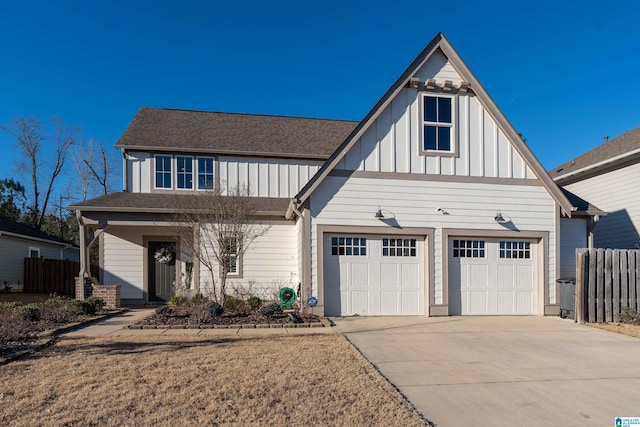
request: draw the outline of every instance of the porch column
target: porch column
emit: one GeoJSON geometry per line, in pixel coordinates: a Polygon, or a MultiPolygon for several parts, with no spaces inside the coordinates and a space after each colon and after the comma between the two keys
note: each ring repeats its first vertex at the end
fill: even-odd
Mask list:
{"type": "Polygon", "coordinates": [[[76,287],[76,299],[85,299],[85,290],[84,281],[89,276],[87,268],[88,264],[88,253],[86,233],[86,227],[82,218],[82,213],[78,210],[76,213],[76,218],[78,222],[79,228],[80,263],[80,269],[77,280],[81,281],[81,285],[76,287]]]}

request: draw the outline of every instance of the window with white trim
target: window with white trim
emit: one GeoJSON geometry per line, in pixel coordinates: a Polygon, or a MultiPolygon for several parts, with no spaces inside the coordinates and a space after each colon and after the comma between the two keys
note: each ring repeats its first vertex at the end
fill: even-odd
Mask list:
{"type": "Polygon", "coordinates": [[[417,257],[417,243],[416,239],[390,238],[382,238],[382,257],[417,257]]]}
{"type": "Polygon", "coordinates": [[[485,240],[473,240],[453,239],[453,257],[458,258],[485,258],[485,240]]]}
{"type": "Polygon", "coordinates": [[[226,238],[225,243],[224,253],[223,255],[225,260],[226,272],[229,275],[239,275],[240,270],[239,267],[239,244],[238,239],[234,238],[226,238]]]}
{"type": "Polygon", "coordinates": [[[176,156],[176,161],[177,165],[176,169],[177,175],[177,189],[193,189],[193,157],[176,156]]]}
{"type": "Polygon", "coordinates": [[[38,247],[33,247],[31,246],[28,248],[29,258],[40,258],[40,248],[38,247]]]}
{"type": "Polygon", "coordinates": [[[172,181],[172,156],[168,155],[154,155],[155,163],[155,188],[169,189],[173,188],[172,181]]]}
{"type": "Polygon", "coordinates": [[[520,241],[500,241],[499,246],[499,257],[505,259],[531,259],[531,249],[530,242],[520,241]]]}
{"type": "Polygon", "coordinates": [[[210,190],[214,189],[214,159],[206,157],[199,157],[197,160],[198,171],[197,169],[198,177],[198,190],[210,190]]]}
{"type": "Polygon", "coordinates": [[[423,121],[422,132],[422,152],[447,152],[451,153],[455,152],[454,130],[453,97],[447,96],[425,95],[422,100],[423,121]]]}
{"type": "Polygon", "coordinates": [[[349,237],[346,236],[342,237],[331,237],[331,254],[335,256],[367,256],[367,239],[362,237],[349,237]]]}

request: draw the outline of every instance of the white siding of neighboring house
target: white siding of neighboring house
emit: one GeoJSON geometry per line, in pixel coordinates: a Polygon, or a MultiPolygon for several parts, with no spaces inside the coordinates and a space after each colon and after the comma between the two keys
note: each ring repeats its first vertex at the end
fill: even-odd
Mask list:
{"type": "MultiPolygon", "coordinates": [[[[312,160],[278,159],[224,156],[219,156],[217,164],[219,169],[216,173],[223,194],[231,188],[241,185],[248,187],[253,196],[262,197],[289,198],[295,196],[298,192],[322,165],[321,161],[312,160]]],[[[153,155],[142,152],[128,152],[127,169],[127,191],[145,193],[164,190],[154,190],[154,166],[153,155]]],[[[194,162],[194,186],[197,181],[197,169],[194,162]]],[[[175,183],[175,161],[173,170],[175,183]]]]}
{"type": "MultiPolygon", "coordinates": [[[[422,92],[414,89],[403,89],[337,165],[336,169],[382,172],[390,172],[483,177],[536,179],[533,173],[475,96],[470,94],[459,94],[454,96],[455,114],[455,134],[459,140],[458,155],[454,157],[438,156],[427,156],[419,154],[420,134],[422,130],[421,112],[422,92]]],[[[439,84],[452,79],[453,68],[447,62],[443,67],[440,56],[432,57],[418,74],[422,80],[434,77],[439,84]]]]}
{"type": "Polygon", "coordinates": [[[30,256],[30,248],[38,249],[41,258],[61,260],[68,258],[72,260],[78,260],[71,257],[65,257],[65,253],[62,246],[49,244],[45,242],[18,238],[6,235],[0,235],[0,287],[6,282],[13,284],[24,284],[23,274],[24,270],[24,259],[30,256]]]}
{"type": "Polygon", "coordinates": [[[312,231],[312,287],[314,294],[318,292],[318,260],[317,256],[318,238],[316,226],[321,225],[377,226],[381,235],[391,228],[373,217],[379,207],[392,212],[401,227],[435,227],[434,245],[435,277],[435,304],[442,303],[443,276],[442,265],[442,228],[486,230],[488,235],[494,230],[506,230],[495,222],[494,217],[498,209],[511,218],[513,223],[519,230],[549,232],[549,249],[548,258],[550,303],[555,303],[556,276],[556,243],[555,228],[557,217],[555,202],[542,186],[502,185],[497,184],[385,179],[328,177],[319,187],[311,197],[312,231]],[[448,214],[438,213],[437,208],[443,208],[448,214]]]}
{"type": "Polygon", "coordinates": [[[576,248],[586,248],[588,244],[587,239],[587,220],[584,218],[561,218],[560,223],[560,265],[559,278],[576,278],[576,248]]]}
{"type": "Polygon", "coordinates": [[[594,230],[594,247],[603,248],[636,249],[640,238],[640,197],[634,193],[640,186],[640,164],[636,163],[632,165],[574,183],[566,185],[567,189],[608,213],[608,215],[601,218],[594,230]]]}

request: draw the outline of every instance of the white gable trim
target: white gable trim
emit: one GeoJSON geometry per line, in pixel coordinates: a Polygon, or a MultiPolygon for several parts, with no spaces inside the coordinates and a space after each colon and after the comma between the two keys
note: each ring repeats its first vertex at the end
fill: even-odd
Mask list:
{"type": "Polygon", "coordinates": [[[546,190],[561,208],[563,213],[569,217],[575,209],[548,174],[496,105],[447,40],[440,32],[427,46],[405,71],[341,145],[329,158],[323,166],[295,197],[294,202],[300,205],[304,203],[347,153],[398,94],[408,85],[417,84],[414,73],[421,68],[437,49],[441,50],[451,63],[463,80],[470,82],[470,89],[475,92],[480,102],[488,113],[503,131],[515,149],[534,173],[542,182],[546,190]]]}

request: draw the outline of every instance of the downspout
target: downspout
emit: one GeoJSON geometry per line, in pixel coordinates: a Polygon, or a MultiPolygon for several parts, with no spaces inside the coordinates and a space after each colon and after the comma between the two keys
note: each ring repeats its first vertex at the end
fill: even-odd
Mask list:
{"type": "Polygon", "coordinates": [[[587,235],[588,241],[588,249],[593,249],[594,238],[593,231],[600,219],[600,215],[596,214],[591,217],[591,221],[587,229],[588,237],[587,235]]]}
{"type": "MultiPolygon", "coordinates": [[[[302,268],[301,268],[298,286],[296,290],[297,295],[302,304],[310,294],[310,289],[307,293],[305,288],[304,290],[302,282],[306,277],[305,270],[310,266],[306,266],[304,260],[304,254],[306,242],[304,238],[305,234],[303,230],[299,250],[300,250],[299,255],[302,259],[301,262],[302,268]]],[[[294,213],[302,222],[302,229],[305,230],[307,220],[297,206],[297,199],[292,199],[285,215],[286,219],[291,220],[294,213]]]]}

